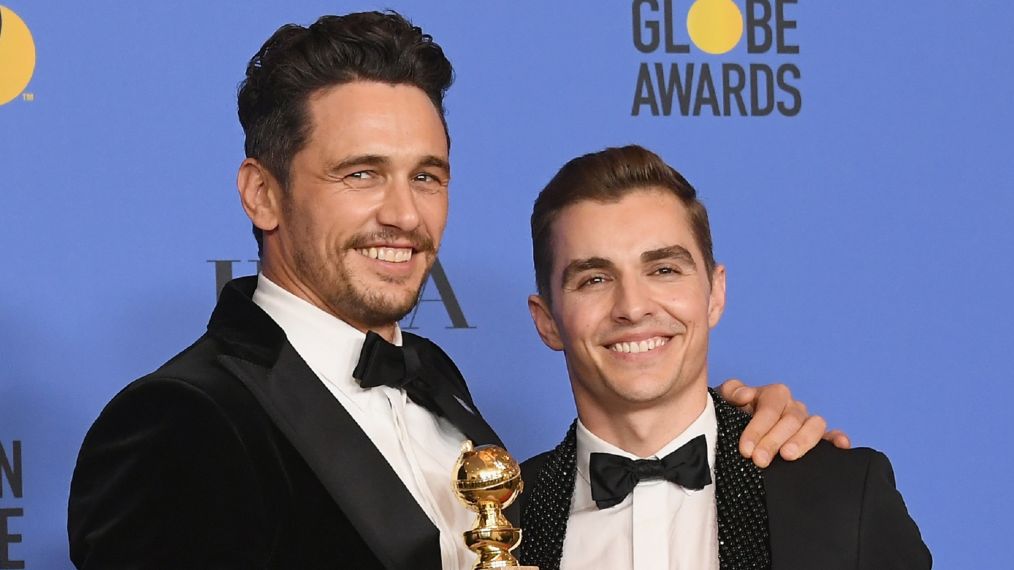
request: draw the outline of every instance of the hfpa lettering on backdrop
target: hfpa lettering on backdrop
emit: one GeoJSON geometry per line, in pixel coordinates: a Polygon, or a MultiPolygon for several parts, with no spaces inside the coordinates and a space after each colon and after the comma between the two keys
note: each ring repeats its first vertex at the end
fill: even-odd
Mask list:
{"type": "Polygon", "coordinates": [[[768,116],[776,113],[785,117],[797,116],[802,109],[801,72],[797,60],[799,46],[792,37],[799,24],[790,14],[798,0],[745,0],[739,3],[727,0],[634,0],[632,4],[632,38],[634,47],[640,52],[652,56],[639,64],[631,115],[669,116],[675,113],[684,116],[768,116]],[[745,50],[732,50],[745,43],[745,50]]]}
{"type": "MultiPolygon", "coordinates": [[[[453,286],[438,257],[434,262],[427,280],[420,292],[419,298],[412,310],[399,324],[403,330],[415,330],[437,326],[441,323],[447,329],[471,329],[476,327],[470,324],[458,300],[453,286]]],[[[247,273],[260,271],[260,261],[256,259],[243,260],[237,259],[210,259],[206,262],[214,265],[214,269],[216,298],[237,270],[247,273]]]]}

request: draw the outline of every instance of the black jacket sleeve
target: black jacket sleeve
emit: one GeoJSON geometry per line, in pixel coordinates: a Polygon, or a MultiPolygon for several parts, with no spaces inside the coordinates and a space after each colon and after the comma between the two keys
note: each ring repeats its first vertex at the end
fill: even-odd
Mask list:
{"type": "Polygon", "coordinates": [[[904,500],[896,488],[894,474],[889,460],[882,452],[872,452],[868,466],[864,490],[860,524],[859,569],[929,569],[932,564],[931,554],[922,540],[919,529],[908,513],[904,500]]]}

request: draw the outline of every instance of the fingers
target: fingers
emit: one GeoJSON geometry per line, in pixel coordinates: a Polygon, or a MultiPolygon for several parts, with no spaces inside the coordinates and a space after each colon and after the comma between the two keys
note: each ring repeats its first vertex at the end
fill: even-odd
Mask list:
{"type": "Polygon", "coordinates": [[[838,448],[848,449],[852,446],[847,434],[839,430],[827,431],[827,423],[821,416],[809,416],[806,405],[792,399],[791,393],[785,384],[776,384],[755,388],[747,386],[737,379],[730,379],[719,387],[720,396],[748,413],[753,412],[753,418],[746,427],[740,439],[739,448],[742,455],[753,460],[758,467],[766,468],[777,454],[789,461],[798,459],[814,448],[821,439],[826,439],[838,448]]]}
{"type": "Polygon", "coordinates": [[[788,389],[784,384],[774,384],[756,390],[755,411],[752,419],[746,427],[740,439],[740,451],[745,457],[750,458],[760,467],[766,467],[770,462],[781,445],[801,427],[807,415],[805,406],[798,402],[794,402],[788,389]]]}
{"type": "Polygon", "coordinates": [[[807,422],[811,421],[797,408],[789,408],[777,421],[774,425],[757,443],[751,457],[754,463],[759,467],[767,467],[775,456],[781,451],[782,456],[793,460],[814,446],[823,433],[824,428],[823,419],[817,418],[819,425],[807,427],[807,422]]]}
{"type": "Polygon", "coordinates": [[[718,387],[719,395],[724,399],[749,414],[753,413],[754,407],[753,403],[757,395],[758,390],[748,386],[738,379],[728,379],[718,387]]]}
{"type": "Polygon", "coordinates": [[[851,449],[851,441],[847,434],[838,429],[836,429],[825,432],[822,438],[830,442],[838,448],[843,449],[851,449]]]}
{"type": "Polygon", "coordinates": [[[815,415],[807,417],[798,431],[794,433],[781,448],[779,452],[783,459],[791,461],[795,460],[802,456],[810,450],[820,441],[824,434],[827,427],[826,421],[820,416],[815,415]]]}

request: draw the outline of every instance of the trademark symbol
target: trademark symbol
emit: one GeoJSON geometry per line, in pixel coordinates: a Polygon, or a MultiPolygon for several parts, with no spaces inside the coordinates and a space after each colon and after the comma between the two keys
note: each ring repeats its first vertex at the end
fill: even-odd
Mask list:
{"type": "Polygon", "coordinates": [[[26,92],[21,95],[23,101],[29,102],[33,102],[35,100],[35,96],[34,93],[30,93],[26,92]]]}

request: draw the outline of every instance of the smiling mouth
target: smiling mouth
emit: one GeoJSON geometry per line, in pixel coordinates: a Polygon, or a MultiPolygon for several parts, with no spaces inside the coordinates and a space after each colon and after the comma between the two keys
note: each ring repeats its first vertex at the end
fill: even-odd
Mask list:
{"type": "Polygon", "coordinates": [[[609,350],[622,353],[640,353],[652,351],[666,344],[670,340],[666,337],[657,336],[645,340],[629,342],[621,342],[608,346],[609,350]]]}
{"type": "Polygon", "coordinates": [[[357,248],[355,251],[368,258],[387,262],[398,263],[405,263],[411,260],[413,253],[413,248],[381,247],[369,247],[367,248],[357,248]]]}

